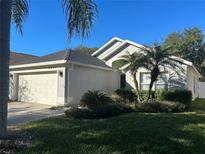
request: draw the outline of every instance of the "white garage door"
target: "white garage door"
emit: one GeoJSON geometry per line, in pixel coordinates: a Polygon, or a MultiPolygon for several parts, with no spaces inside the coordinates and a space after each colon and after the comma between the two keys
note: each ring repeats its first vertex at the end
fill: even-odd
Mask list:
{"type": "Polygon", "coordinates": [[[40,103],[45,104],[56,105],[57,93],[57,73],[50,73],[46,74],[33,74],[23,75],[19,75],[18,98],[19,101],[25,102],[40,103]]]}

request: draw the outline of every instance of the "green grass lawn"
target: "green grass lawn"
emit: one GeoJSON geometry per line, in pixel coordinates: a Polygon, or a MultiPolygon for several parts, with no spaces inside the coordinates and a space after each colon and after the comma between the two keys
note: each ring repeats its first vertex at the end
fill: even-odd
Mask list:
{"type": "Polygon", "coordinates": [[[45,153],[52,154],[57,153],[61,154],[65,153],[70,154],[107,154],[111,153],[116,154],[155,153],[180,153],[178,154],[187,153],[205,153],[205,100],[198,100],[193,102],[193,111],[191,112],[174,114],[156,114],[134,113],[108,119],[94,120],[77,120],[69,119],[64,116],[56,117],[35,122],[22,126],[25,129],[32,133],[34,137],[32,146],[26,149],[23,153],[45,153]]]}

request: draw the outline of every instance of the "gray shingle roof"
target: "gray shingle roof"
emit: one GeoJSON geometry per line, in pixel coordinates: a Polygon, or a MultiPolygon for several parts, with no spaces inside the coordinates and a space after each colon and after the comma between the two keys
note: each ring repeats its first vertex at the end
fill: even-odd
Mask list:
{"type": "Polygon", "coordinates": [[[70,51],[69,53],[68,60],[75,62],[79,62],[80,63],[94,65],[108,68],[111,68],[109,67],[101,60],[97,58],[90,55],[87,55],[75,50],[76,51],[70,51]]]}
{"type": "Polygon", "coordinates": [[[76,50],[65,49],[67,50],[63,50],[50,54],[40,57],[30,60],[25,60],[17,64],[29,64],[33,63],[46,62],[60,60],[66,60],[79,63],[93,65],[103,67],[110,68],[104,62],[97,58],[90,55],[85,54],[80,52],[76,50]]]}
{"type": "Polygon", "coordinates": [[[39,57],[33,55],[21,53],[13,52],[11,50],[10,55],[10,65],[16,65],[22,63],[24,61],[29,60],[33,60],[39,57]]]}

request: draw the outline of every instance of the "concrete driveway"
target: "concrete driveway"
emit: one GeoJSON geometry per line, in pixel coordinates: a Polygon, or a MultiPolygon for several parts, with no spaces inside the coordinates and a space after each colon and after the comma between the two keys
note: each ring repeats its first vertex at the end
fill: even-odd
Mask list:
{"type": "Polygon", "coordinates": [[[49,117],[54,116],[60,115],[64,113],[64,109],[63,108],[59,109],[53,110],[50,109],[51,106],[50,105],[46,105],[33,103],[15,102],[13,102],[8,104],[8,127],[14,127],[19,125],[25,123],[33,121],[38,120],[49,117]]]}

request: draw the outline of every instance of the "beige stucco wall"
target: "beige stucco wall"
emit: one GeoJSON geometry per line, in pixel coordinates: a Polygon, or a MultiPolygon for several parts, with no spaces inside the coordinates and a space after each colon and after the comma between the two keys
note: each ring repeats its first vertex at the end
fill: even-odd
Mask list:
{"type": "MultiPolygon", "coordinates": [[[[169,79],[168,88],[171,89],[187,89],[191,91],[192,91],[192,93],[193,99],[197,98],[199,95],[198,83],[199,77],[198,73],[193,69],[193,67],[185,65],[181,65],[182,69],[173,69],[167,66],[165,71],[162,67],[161,70],[162,71],[164,71],[168,73],[169,75],[169,79]]],[[[126,72],[126,80],[128,87],[130,87],[134,88],[134,85],[133,80],[130,74],[130,72],[126,72]]],[[[137,78],[139,82],[139,88],[140,86],[140,73],[145,72],[149,72],[149,71],[143,68],[139,68],[137,74],[137,78]]]]}
{"type": "Polygon", "coordinates": [[[120,77],[118,72],[116,71],[99,69],[99,68],[90,67],[75,65],[73,65],[68,68],[67,75],[67,104],[70,105],[78,105],[80,101],[82,95],[89,90],[99,90],[102,92],[109,94],[120,87],[120,77]]]}
{"type": "Polygon", "coordinates": [[[199,82],[197,83],[198,87],[198,97],[201,98],[205,99],[205,82],[199,82]]]}
{"type": "Polygon", "coordinates": [[[199,95],[198,83],[199,77],[195,70],[193,69],[194,68],[189,66],[187,70],[187,90],[188,88],[191,92],[192,90],[192,93],[193,99],[197,98],[199,95]]]}
{"type": "MultiPolygon", "coordinates": [[[[160,68],[161,72],[167,72],[169,77],[169,81],[168,86],[169,89],[186,89],[187,77],[187,66],[183,65],[180,66],[183,68],[179,69],[176,69],[178,68],[174,69],[172,68],[167,66],[166,69],[162,68],[160,68]]],[[[134,88],[134,84],[133,81],[132,76],[131,76],[129,71],[125,72],[126,74],[126,78],[127,86],[133,88],[134,88]]],[[[150,71],[144,68],[139,68],[136,75],[139,85],[140,88],[140,73],[145,72],[150,72],[150,71]]]]}

